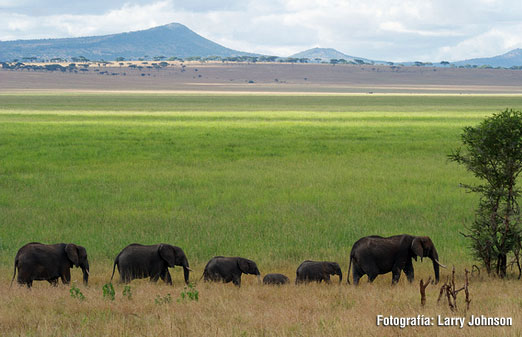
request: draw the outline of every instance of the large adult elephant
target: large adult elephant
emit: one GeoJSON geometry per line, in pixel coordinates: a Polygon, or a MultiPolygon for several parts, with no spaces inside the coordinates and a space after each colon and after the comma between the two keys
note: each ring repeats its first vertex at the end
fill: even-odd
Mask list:
{"type": "Polygon", "coordinates": [[[168,284],[172,284],[172,280],[168,268],[176,266],[182,266],[184,271],[184,280],[187,285],[189,282],[189,274],[191,270],[186,256],[184,252],[181,248],[167,244],[145,245],[135,243],[127,246],[119,253],[115,259],[111,279],[111,283],[114,276],[116,265],[120,274],[120,282],[124,283],[128,283],[134,279],[137,279],[150,277],[150,281],[155,282],[160,278],[168,284]]]}
{"type": "Polygon", "coordinates": [[[202,276],[205,281],[221,281],[224,283],[233,282],[236,286],[240,287],[241,283],[241,277],[243,273],[246,274],[257,275],[258,280],[260,283],[260,273],[256,264],[254,261],[240,257],[231,257],[215,256],[206,265],[202,276]]]}
{"type": "Polygon", "coordinates": [[[343,282],[342,281],[342,272],[338,262],[318,261],[305,260],[297,269],[296,272],[296,279],[295,284],[304,283],[314,281],[319,283],[323,281],[326,283],[330,283],[330,275],[339,275],[339,283],[343,282]]]}
{"type": "Polygon", "coordinates": [[[83,281],[86,286],[88,284],[89,270],[89,266],[86,249],[84,247],[71,243],[67,244],[63,243],[49,245],[36,242],[32,242],[25,245],[19,249],[16,255],[14,265],[14,271],[11,286],[18,269],[17,283],[25,285],[30,288],[34,280],[45,280],[55,286],[57,285],[59,279],[61,279],[63,284],[68,284],[71,278],[70,269],[73,267],[81,267],[83,274],[83,281]]]}
{"type": "MultiPolygon", "coordinates": [[[[373,236],[364,237],[355,242],[350,253],[350,259],[348,276],[353,262],[353,280],[354,284],[358,284],[360,278],[366,274],[371,283],[379,274],[385,274],[392,271],[392,285],[398,282],[402,270],[407,276],[407,278],[411,283],[414,279],[414,270],[412,262],[412,258],[417,260],[417,256],[422,258],[427,257],[432,260],[436,283],[439,281],[439,266],[445,268],[445,266],[439,263],[439,259],[437,251],[431,239],[427,236],[415,236],[404,234],[389,237],[373,236]]],[[[346,282],[349,283],[349,275],[346,282]]]]}

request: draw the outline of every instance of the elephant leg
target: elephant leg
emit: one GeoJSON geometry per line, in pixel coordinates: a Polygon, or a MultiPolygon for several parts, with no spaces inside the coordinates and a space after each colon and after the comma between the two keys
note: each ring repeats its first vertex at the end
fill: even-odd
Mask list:
{"type": "Polygon", "coordinates": [[[241,276],[237,277],[236,275],[232,280],[233,284],[239,287],[241,286],[241,276]]]}
{"type": "Polygon", "coordinates": [[[120,273],[120,277],[119,282],[125,284],[129,283],[130,281],[130,279],[126,273],[124,272],[125,273],[120,273]]]}
{"type": "Polygon", "coordinates": [[[49,279],[48,281],[53,287],[57,287],[58,283],[58,278],[53,278],[55,279],[49,279]]]}
{"type": "Polygon", "coordinates": [[[150,276],[150,282],[157,282],[160,277],[161,271],[160,273],[156,273],[150,276]]]}
{"type": "MultiPolygon", "coordinates": [[[[69,284],[71,279],[70,269],[66,268],[63,272],[61,276],[60,277],[62,281],[63,284],[69,284]]],[[[58,282],[57,280],[56,278],[56,282],[58,282]]]]}
{"type": "Polygon", "coordinates": [[[399,282],[400,277],[401,269],[397,267],[394,267],[392,270],[392,285],[393,285],[399,282]]]}
{"type": "Polygon", "coordinates": [[[375,280],[378,275],[378,273],[369,273],[368,276],[368,282],[371,283],[375,280]]]}
{"type": "Polygon", "coordinates": [[[406,274],[407,278],[410,283],[414,281],[414,270],[413,265],[411,260],[407,262],[404,269],[404,273],[406,274]]]}
{"type": "Polygon", "coordinates": [[[372,283],[379,274],[379,268],[378,270],[377,266],[371,265],[364,267],[364,271],[362,268],[357,268],[357,271],[360,276],[359,278],[366,274],[368,277],[368,282],[371,283],[372,283]]]}
{"type": "Polygon", "coordinates": [[[172,281],[171,276],[168,270],[169,269],[165,269],[161,274],[161,278],[166,284],[171,285],[172,285],[172,281]]]}
{"type": "Polygon", "coordinates": [[[358,285],[360,279],[364,274],[365,273],[354,265],[353,271],[352,273],[353,281],[354,285],[358,285]]]}
{"type": "Polygon", "coordinates": [[[324,278],[325,283],[329,284],[331,283],[330,276],[331,275],[326,275],[324,278]]]}

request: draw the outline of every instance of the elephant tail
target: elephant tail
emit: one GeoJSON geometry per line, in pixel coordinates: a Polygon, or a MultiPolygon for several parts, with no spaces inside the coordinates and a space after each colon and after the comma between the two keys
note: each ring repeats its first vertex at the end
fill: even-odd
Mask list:
{"type": "Polygon", "coordinates": [[[15,258],[14,267],[14,271],[10,286],[9,288],[11,288],[15,277],[16,275],[17,268],[18,264],[18,258],[15,258]]]}
{"type": "Polygon", "coordinates": [[[115,271],[116,265],[120,264],[119,263],[119,255],[118,255],[115,260],[113,266],[113,270],[110,282],[112,283],[113,278],[115,271]]]}
{"type": "MultiPolygon", "coordinates": [[[[198,284],[207,274],[207,270],[206,267],[203,273],[200,278],[199,277],[198,284]]],[[[206,281],[206,278],[205,279],[206,281]]]]}
{"type": "Polygon", "coordinates": [[[348,271],[346,277],[347,280],[347,284],[350,284],[350,273],[352,262],[353,257],[350,253],[350,258],[348,271]]]}

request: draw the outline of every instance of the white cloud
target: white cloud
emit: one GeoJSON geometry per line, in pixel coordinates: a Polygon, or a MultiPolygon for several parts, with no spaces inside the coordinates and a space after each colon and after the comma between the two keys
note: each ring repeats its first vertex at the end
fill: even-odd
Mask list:
{"type": "MultiPolygon", "coordinates": [[[[17,11],[12,0],[0,0],[0,40],[97,35],[144,29],[173,22],[179,22],[205,37],[232,49],[284,56],[315,46],[335,48],[350,55],[392,61],[415,60],[424,61],[453,60],[494,55],[522,46],[522,2],[518,0],[376,0],[369,2],[350,0],[211,0],[207,1],[165,0],[158,1],[136,0],[108,0],[105,8],[117,7],[107,10],[101,8],[104,3],[100,0],[93,1],[93,11],[79,14],[48,14],[40,16],[29,14],[39,9],[35,1],[28,12],[17,11]]],[[[52,11],[49,4],[43,4],[47,12],[52,11]]]]}
{"type": "Polygon", "coordinates": [[[445,58],[452,60],[461,60],[474,58],[489,57],[498,55],[504,53],[513,49],[522,47],[522,23],[512,25],[493,28],[483,33],[464,40],[455,45],[442,47],[439,51],[440,58],[445,58]]]}

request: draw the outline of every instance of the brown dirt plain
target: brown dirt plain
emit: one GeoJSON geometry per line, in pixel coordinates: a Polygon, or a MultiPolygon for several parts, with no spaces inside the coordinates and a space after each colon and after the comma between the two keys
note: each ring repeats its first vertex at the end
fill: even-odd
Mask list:
{"type": "Polygon", "coordinates": [[[485,94],[522,94],[522,71],[501,69],[472,69],[363,65],[297,64],[259,63],[255,64],[237,63],[205,63],[191,62],[182,64],[178,62],[170,62],[168,66],[160,69],[147,69],[153,62],[142,64],[143,69],[128,68],[129,63],[125,62],[122,67],[117,64],[99,65],[95,63],[91,64],[86,72],[70,73],[21,70],[0,70],[0,91],[49,90],[104,91],[229,92],[309,93],[386,93],[485,94]]]}

